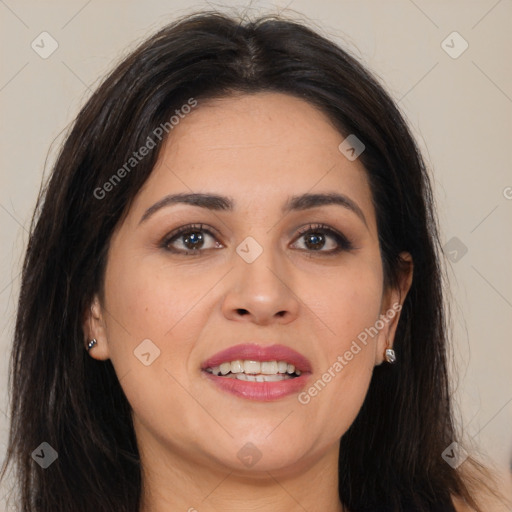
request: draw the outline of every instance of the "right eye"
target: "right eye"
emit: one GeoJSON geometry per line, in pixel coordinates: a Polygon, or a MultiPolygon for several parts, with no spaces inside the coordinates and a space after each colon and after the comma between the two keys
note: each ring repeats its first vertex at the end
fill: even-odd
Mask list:
{"type": "Polygon", "coordinates": [[[221,243],[217,241],[215,236],[210,230],[206,228],[201,224],[183,226],[172,232],[165,237],[161,244],[164,249],[176,254],[180,254],[188,256],[195,256],[207,250],[223,248],[224,247],[221,243]]]}

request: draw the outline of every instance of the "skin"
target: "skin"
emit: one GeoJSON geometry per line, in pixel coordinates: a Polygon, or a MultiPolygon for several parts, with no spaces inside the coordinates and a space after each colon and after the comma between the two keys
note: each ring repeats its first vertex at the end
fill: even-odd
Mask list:
{"type": "MultiPolygon", "coordinates": [[[[85,316],[84,331],[87,340],[95,338],[98,342],[89,355],[99,360],[111,359],[131,407],[143,467],[143,511],[186,510],[210,511],[255,510],[261,511],[320,510],[343,511],[337,492],[337,468],[339,441],[354,420],[364,401],[374,366],[383,363],[385,349],[392,346],[398,312],[308,404],[300,404],[296,393],[273,402],[250,401],[217,389],[200,370],[201,363],[219,351],[239,343],[256,341],[263,345],[278,343],[292,347],[310,360],[313,370],[311,385],[348,350],[358,335],[398,303],[402,304],[412,281],[412,261],[396,289],[384,289],[375,213],[365,170],[359,160],[350,161],[337,149],[343,137],[320,111],[302,100],[275,92],[237,96],[201,103],[174,128],[153,171],[113,235],[107,260],[104,297],[97,296],[85,316]],[[204,251],[194,255],[174,254],[162,247],[162,241],[172,230],[191,223],[202,223],[214,229],[214,237],[205,234],[204,251]],[[216,211],[178,203],[161,209],[142,222],[146,210],[169,194],[194,192],[213,193],[232,197],[234,211],[216,211]],[[291,195],[335,192],[344,194],[359,206],[365,220],[341,205],[326,205],[283,215],[280,209],[291,195]],[[297,231],[311,223],[323,223],[347,236],[354,248],[329,255],[325,253],[338,245],[327,233],[325,244],[315,251],[297,231]],[[235,250],[248,235],[254,238],[264,251],[253,263],[246,263],[235,250]],[[160,356],[146,367],[134,355],[135,348],[148,338],[160,349],[160,356]],[[246,467],[236,455],[250,441],[263,456],[253,467],[246,467]]],[[[184,249],[183,236],[171,246],[184,249]]]]}

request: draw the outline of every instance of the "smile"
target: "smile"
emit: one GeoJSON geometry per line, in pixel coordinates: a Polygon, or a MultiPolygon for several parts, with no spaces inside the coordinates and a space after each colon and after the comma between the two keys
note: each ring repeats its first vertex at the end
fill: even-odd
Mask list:
{"type": "Polygon", "coordinates": [[[262,401],[270,401],[280,399],[303,389],[311,373],[311,364],[305,357],[289,347],[282,345],[263,346],[255,343],[234,346],[220,352],[210,358],[202,364],[201,369],[204,376],[220,390],[246,399],[262,401]]]}
{"type": "Polygon", "coordinates": [[[217,376],[221,375],[227,378],[234,378],[245,381],[254,382],[275,382],[293,378],[301,375],[301,371],[295,368],[293,364],[286,361],[262,361],[264,362],[249,360],[233,360],[235,361],[221,363],[219,366],[209,367],[204,370],[217,376]]]}

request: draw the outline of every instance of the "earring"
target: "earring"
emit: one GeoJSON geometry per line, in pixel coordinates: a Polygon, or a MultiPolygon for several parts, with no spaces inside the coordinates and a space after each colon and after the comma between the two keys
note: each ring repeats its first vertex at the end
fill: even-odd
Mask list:
{"type": "Polygon", "coordinates": [[[391,364],[395,363],[396,359],[396,355],[394,350],[389,348],[385,350],[385,358],[387,362],[391,364]]]}
{"type": "Polygon", "coordinates": [[[87,349],[88,353],[97,343],[97,341],[96,339],[92,339],[88,344],[87,349]]]}

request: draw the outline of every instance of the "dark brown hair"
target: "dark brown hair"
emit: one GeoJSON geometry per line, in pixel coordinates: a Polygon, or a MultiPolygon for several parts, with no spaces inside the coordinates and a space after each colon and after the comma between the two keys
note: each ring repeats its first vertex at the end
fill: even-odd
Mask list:
{"type": "Polygon", "coordinates": [[[10,383],[12,418],[7,462],[15,464],[22,512],[138,512],[141,488],[141,468],[130,408],[110,361],[102,362],[90,358],[84,349],[83,314],[97,292],[101,292],[110,237],[153,168],[162,145],[160,140],[127,176],[115,183],[103,199],[96,193],[173,113],[192,98],[199,102],[236,93],[280,92],[301,98],[324,112],[344,136],[354,134],[367,146],[360,158],[366,168],[377,216],[379,238],[386,285],[396,284],[401,267],[400,252],[409,251],[414,261],[414,278],[403,308],[394,344],[399,364],[376,366],[365,402],[351,427],[341,440],[339,463],[339,491],[341,502],[353,512],[452,510],[451,495],[461,497],[478,509],[461,474],[444,461],[440,454],[457,438],[453,425],[446,361],[446,325],[443,300],[439,244],[429,178],[413,138],[396,106],[374,77],[348,53],[303,24],[272,16],[244,22],[216,12],[199,12],[176,21],[152,36],[115,68],[80,111],[62,147],[49,180],[40,194],[24,262],[11,365],[10,383]],[[45,471],[35,464],[30,453],[45,440],[58,451],[58,460],[45,471]]]}

